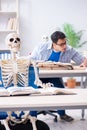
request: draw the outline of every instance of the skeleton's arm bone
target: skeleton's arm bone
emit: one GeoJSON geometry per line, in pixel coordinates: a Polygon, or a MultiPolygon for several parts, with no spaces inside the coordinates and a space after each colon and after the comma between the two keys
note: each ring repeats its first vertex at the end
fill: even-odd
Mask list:
{"type": "Polygon", "coordinates": [[[42,87],[43,88],[44,88],[55,86],[51,83],[45,83],[47,84],[43,83],[42,82],[39,78],[38,69],[37,71],[36,62],[35,60],[31,60],[32,65],[33,64],[35,75],[35,82],[34,83],[38,86],[42,87]]]}
{"type": "Polygon", "coordinates": [[[36,62],[33,60],[31,60],[32,65],[33,64],[35,75],[35,82],[34,83],[38,86],[44,87],[42,85],[42,82],[39,78],[38,71],[36,66],[36,62]]]}

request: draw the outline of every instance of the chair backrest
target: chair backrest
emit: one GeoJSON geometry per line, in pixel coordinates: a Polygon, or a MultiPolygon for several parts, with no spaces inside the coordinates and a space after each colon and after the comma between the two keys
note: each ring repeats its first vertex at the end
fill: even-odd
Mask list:
{"type": "Polygon", "coordinates": [[[0,50],[0,60],[6,59],[10,59],[11,57],[11,55],[10,50],[0,50]]]}

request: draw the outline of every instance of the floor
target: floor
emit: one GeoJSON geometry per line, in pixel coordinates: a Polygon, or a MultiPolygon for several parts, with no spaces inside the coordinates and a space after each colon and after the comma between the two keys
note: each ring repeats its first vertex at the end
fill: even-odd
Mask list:
{"type": "Polygon", "coordinates": [[[49,126],[50,128],[50,130],[87,130],[87,110],[85,110],[85,120],[81,120],[81,110],[66,110],[66,113],[73,117],[74,119],[74,121],[69,123],[70,122],[65,122],[59,119],[59,116],[58,118],[58,122],[54,122],[53,120],[55,118],[49,115],[41,115],[43,114],[38,115],[38,119],[45,121],[49,126]]]}

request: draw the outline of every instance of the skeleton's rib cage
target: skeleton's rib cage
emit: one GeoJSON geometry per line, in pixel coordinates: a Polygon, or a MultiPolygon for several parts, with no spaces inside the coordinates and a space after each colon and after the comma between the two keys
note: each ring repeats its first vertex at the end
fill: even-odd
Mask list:
{"type": "Polygon", "coordinates": [[[15,61],[9,60],[2,60],[1,64],[2,74],[3,81],[4,85],[4,87],[6,87],[12,84],[16,86],[18,84],[20,84],[22,86],[28,86],[28,70],[29,64],[28,60],[19,59],[15,61]]]}

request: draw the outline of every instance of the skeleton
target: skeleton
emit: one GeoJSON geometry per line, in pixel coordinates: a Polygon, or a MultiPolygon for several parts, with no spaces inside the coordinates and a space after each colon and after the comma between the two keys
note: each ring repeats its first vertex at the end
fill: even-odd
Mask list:
{"type": "MultiPolygon", "coordinates": [[[[39,78],[37,71],[36,64],[34,60],[28,59],[29,60],[25,59],[17,58],[17,54],[20,48],[20,43],[21,45],[20,39],[18,35],[19,34],[13,33],[10,34],[8,34],[5,41],[7,45],[11,52],[11,59],[9,60],[3,60],[1,61],[2,75],[3,80],[5,88],[6,87],[7,87],[11,85],[12,84],[15,86],[13,87],[17,86],[18,83],[23,86],[25,87],[28,86],[28,68],[30,64],[33,64],[35,73],[35,84],[38,86],[40,86],[44,88],[49,87],[51,87],[51,83],[43,84],[39,78]]],[[[25,113],[22,117],[21,121],[16,120],[12,115],[11,117],[11,112],[8,112],[8,116],[6,120],[3,121],[6,128],[6,130],[10,130],[9,126],[8,125],[8,121],[10,120],[14,122],[15,123],[21,123],[27,120],[28,119],[30,119],[31,122],[33,127],[33,130],[37,130],[35,122],[36,122],[36,118],[29,115],[29,111],[25,112],[23,113],[25,113]]],[[[20,113],[18,112],[17,112],[18,114],[20,113]]]]}

